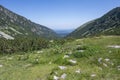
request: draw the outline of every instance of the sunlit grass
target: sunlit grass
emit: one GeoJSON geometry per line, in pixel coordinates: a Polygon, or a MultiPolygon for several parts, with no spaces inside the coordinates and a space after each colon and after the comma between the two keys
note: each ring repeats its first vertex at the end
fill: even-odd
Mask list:
{"type": "MultiPolygon", "coordinates": [[[[120,78],[120,71],[118,68],[119,65],[120,67],[120,49],[113,48],[109,48],[108,45],[120,45],[120,37],[118,36],[112,36],[104,37],[106,36],[102,36],[100,37],[88,38],[75,40],[72,42],[67,42],[63,45],[57,45],[48,49],[44,49],[38,52],[39,51],[35,51],[26,53],[20,53],[8,55],[0,55],[0,65],[2,65],[2,67],[0,67],[0,80],[53,80],[53,76],[56,76],[61,77],[62,74],[66,74],[65,80],[119,80],[120,78]],[[62,70],[57,66],[64,66],[67,68],[63,70],[62,70]],[[72,63],[68,60],[72,60],[76,61],[76,63],[72,63]],[[68,55],[69,56],[68,58],[64,58],[64,55],[68,55]],[[80,73],[76,73],[76,70],[80,70],[80,73]],[[101,58],[103,59],[101,59],[99,63],[99,60],[101,58]],[[105,60],[110,59],[107,61],[105,60]],[[82,51],[79,50],[84,50],[82,51]]],[[[60,80],[63,80],[63,79],[60,78],[60,80]]]]}

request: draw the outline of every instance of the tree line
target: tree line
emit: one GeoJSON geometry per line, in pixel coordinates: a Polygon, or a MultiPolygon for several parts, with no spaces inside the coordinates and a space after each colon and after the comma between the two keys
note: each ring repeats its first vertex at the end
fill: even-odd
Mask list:
{"type": "Polygon", "coordinates": [[[48,40],[43,39],[39,38],[18,38],[13,40],[9,40],[2,38],[0,38],[0,53],[3,54],[8,53],[12,54],[10,53],[21,52],[21,51],[24,52],[36,50],[39,50],[43,48],[48,48],[49,45],[47,44],[49,43],[48,40]]]}
{"type": "Polygon", "coordinates": [[[69,38],[67,39],[63,39],[51,40],[40,38],[16,38],[13,40],[9,40],[2,38],[0,38],[0,54],[10,54],[18,52],[26,52],[31,51],[40,50],[44,48],[48,48],[56,46],[65,44],[67,42],[73,41],[74,40],[69,38]]]}

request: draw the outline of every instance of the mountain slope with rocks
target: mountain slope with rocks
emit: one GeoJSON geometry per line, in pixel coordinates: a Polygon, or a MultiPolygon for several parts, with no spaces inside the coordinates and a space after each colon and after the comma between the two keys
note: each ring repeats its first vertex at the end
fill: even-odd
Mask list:
{"type": "Polygon", "coordinates": [[[116,7],[118,8],[115,8],[110,11],[106,14],[99,18],[88,22],[84,24],[68,35],[67,37],[81,38],[84,37],[96,36],[101,35],[120,35],[120,7],[116,7]]]}
{"type": "Polygon", "coordinates": [[[22,16],[19,15],[7,9],[0,5],[0,37],[3,37],[7,39],[13,39],[17,37],[39,37],[53,39],[53,38],[57,38],[58,36],[54,31],[42,25],[38,24],[35,23],[22,16]]]}

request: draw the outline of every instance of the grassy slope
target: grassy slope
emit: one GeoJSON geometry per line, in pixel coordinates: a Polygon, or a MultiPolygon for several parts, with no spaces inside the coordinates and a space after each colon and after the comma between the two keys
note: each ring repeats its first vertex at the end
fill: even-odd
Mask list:
{"type": "Polygon", "coordinates": [[[0,65],[4,65],[1,67],[0,68],[0,80],[53,80],[53,76],[56,75],[56,76],[60,76],[64,73],[67,74],[66,79],[64,80],[119,80],[120,78],[120,70],[117,69],[117,66],[120,66],[120,49],[110,48],[106,47],[109,45],[120,45],[120,37],[118,36],[110,36],[108,37],[102,36],[100,37],[92,38],[78,39],[72,42],[68,42],[66,43],[62,46],[56,46],[52,48],[48,49],[45,49],[38,53],[38,51],[37,51],[26,53],[7,55],[1,55],[0,58],[0,65]],[[65,66],[68,68],[64,70],[61,70],[57,67],[60,66],[65,66]],[[71,59],[77,61],[76,65],[68,61],[71,59]],[[65,55],[69,55],[71,57],[63,59],[64,54],[65,55]],[[76,73],[75,71],[77,70],[80,69],[80,73],[76,73]],[[91,77],[92,73],[93,74],[97,75],[95,77],[91,77]],[[101,63],[97,60],[101,58],[102,58],[101,63]],[[79,50],[84,50],[84,52],[79,52],[79,50]],[[105,61],[105,59],[110,59],[109,61],[105,61]],[[102,64],[106,64],[107,65],[106,67],[102,64]],[[57,72],[58,74],[55,73],[57,72]]]}

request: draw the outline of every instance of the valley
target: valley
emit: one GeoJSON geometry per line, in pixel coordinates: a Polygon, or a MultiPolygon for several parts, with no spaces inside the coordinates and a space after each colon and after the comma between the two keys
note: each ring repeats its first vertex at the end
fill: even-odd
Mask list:
{"type": "MultiPolygon", "coordinates": [[[[26,10],[31,10],[29,14],[33,13],[32,14],[33,19],[38,21],[39,23],[43,23],[49,26],[45,26],[34,22],[29,19],[18,14],[0,5],[0,80],[120,80],[120,7],[118,7],[114,8],[102,16],[93,20],[87,22],[75,29],[74,28],[77,24],[78,25],[79,19],[77,18],[81,18],[81,22],[85,20],[86,19],[82,19],[88,16],[88,12],[86,16],[81,16],[81,17],[77,15],[78,11],[78,4],[76,9],[73,8],[67,9],[69,7],[65,7],[65,10],[60,12],[59,15],[54,13],[59,11],[60,9],[56,11],[50,12],[55,9],[56,9],[56,7],[52,7],[49,11],[49,8],[40,10],[38,7],[34,9],[38,11],[35,14],[33,7],[26,10]],[[55,28],[54,30],[50,29],[51,25],[55,28]],[[42,15],[42,17],[38,19],[38,15],[42,15]],[[71,12],[65,14],[67,10],[71,12]],[[72,15],[70,18],[65,16],[67,16],[72,15]],[[62,26],[59,29],[58,26],[62,26]]],[[[84,14],[86,12],[82,13],[82,11],[78,13],[80,14],[84,14]]],[[[60,6],[61,9],[61,4],[56,6],[60,6]]],[[[44,8],[48,7],[49,6],[44,6],[44,8]]],[[[64,9],[64,7],[63,6],[62,10],[64,9]]],[[[25,6],[27,5],[26,3],[25,6]]],[[[43,9],[43,4],[42,7],[43,9]]],[[[76,5],[72,6],[73,7],[76,5]]],[[[86,11],[88,10],[83,10],[86,11]]]]}

